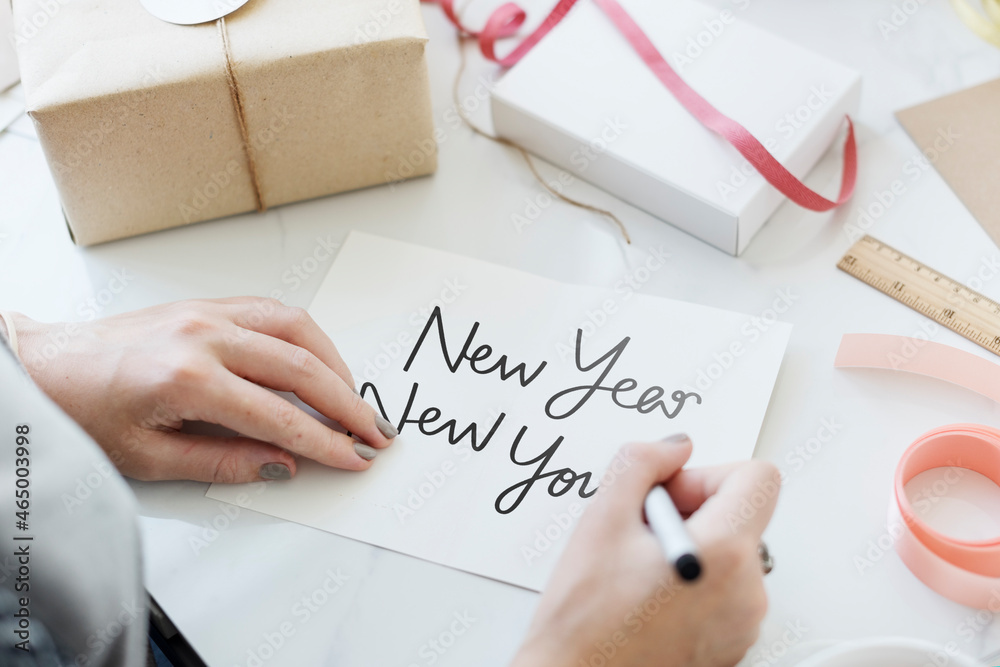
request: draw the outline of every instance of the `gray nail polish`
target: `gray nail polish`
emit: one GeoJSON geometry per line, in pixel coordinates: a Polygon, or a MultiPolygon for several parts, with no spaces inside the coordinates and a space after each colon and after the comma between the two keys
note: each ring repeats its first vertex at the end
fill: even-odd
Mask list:
{"type": "Polygon", "coordinates": [[[265,480],[287,480],[291,478],[291,474],[289,469],[285,464],[279,463],[269,463],[261,466],[259,470],[259,476],[265,480]]]}
{"type": "Polygon", "coordinates": [[[380,415],[376,413],[375,422],[378,429],[387,439],[392,439],[398,436],[398,430],[390,422],[380,415]]]}
{"type": "Polygon", "coordinates": [[[665,444],[675,445],[684,443],[685,442],[690,442],[690,437],[685,433],[679,433],[668,436],[661,441],[665,444]]]}
{"type": "Polygon", "coordinates": [[[370,446],[360,443],[354,443],[354,449],[357,455],[366,460],[373,460],[377,454],[377,450],[370,446]]]}

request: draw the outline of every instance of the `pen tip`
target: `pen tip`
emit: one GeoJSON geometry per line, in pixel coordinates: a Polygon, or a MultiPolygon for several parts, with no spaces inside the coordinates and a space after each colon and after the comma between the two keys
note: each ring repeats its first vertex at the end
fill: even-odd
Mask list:
{"type": "Polygon", "coordinates": [[[701,566],[697,557],[691,554],[683,554],[676,562],[676,569],[680,577],[686,581],[694,581],[701,575],[701,566]]]}

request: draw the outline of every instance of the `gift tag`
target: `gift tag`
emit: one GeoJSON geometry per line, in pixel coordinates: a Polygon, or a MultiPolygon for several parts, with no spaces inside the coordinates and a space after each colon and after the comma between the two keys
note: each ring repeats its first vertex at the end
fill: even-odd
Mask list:
{"type": "Polygon", "coordinates": [[[250,0],[139,0],[145,9],[158,18],[167,22],[184,25],[190,25],[213,21],[230,14],[246,4],[250,0]]]}

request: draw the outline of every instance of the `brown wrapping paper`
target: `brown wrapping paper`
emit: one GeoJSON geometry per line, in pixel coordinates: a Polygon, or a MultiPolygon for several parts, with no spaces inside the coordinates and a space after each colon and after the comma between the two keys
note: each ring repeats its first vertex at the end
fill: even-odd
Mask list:
{"type": "Polygon", "coordinates": [[[1000,172],[1000,117],[996,111],[1000,102],[1000,79],[998,79],[897,112],[896,117],[921,150],[928,163],[932,164],[996,244],[1000,247],[1000,190],[997,186],[1000,172]]]}
{"type": "Polygon", "coordinates": [[[33,120],[60,193],[66,217],[77,244],[87,245],[248,211],[258,208],[247,152],[252,153],[262,202],[268,207],[434,172],[436,160],[425,54],[426,36],[417,0],[254,0],[225,19],[233,71],[244,111],[249,146],[245,147],[226,69],[226,58],[219,22],[190,26],[170,25],[148,14],[137,0],[13,0],[15,30],[26,27],[43,12],[47,20],[17,44],[28,111],[33,120]]]}

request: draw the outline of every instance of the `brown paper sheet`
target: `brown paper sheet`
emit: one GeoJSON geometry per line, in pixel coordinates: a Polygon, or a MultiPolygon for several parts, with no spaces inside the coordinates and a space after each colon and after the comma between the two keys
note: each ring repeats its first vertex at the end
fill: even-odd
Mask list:
{"type": "Polygon", "coordinates": [[[1000,80],[996,80],[897,112],[896,117],[927,158],[998,246],[1000,246],[1000,112],[1000,80]]]}

